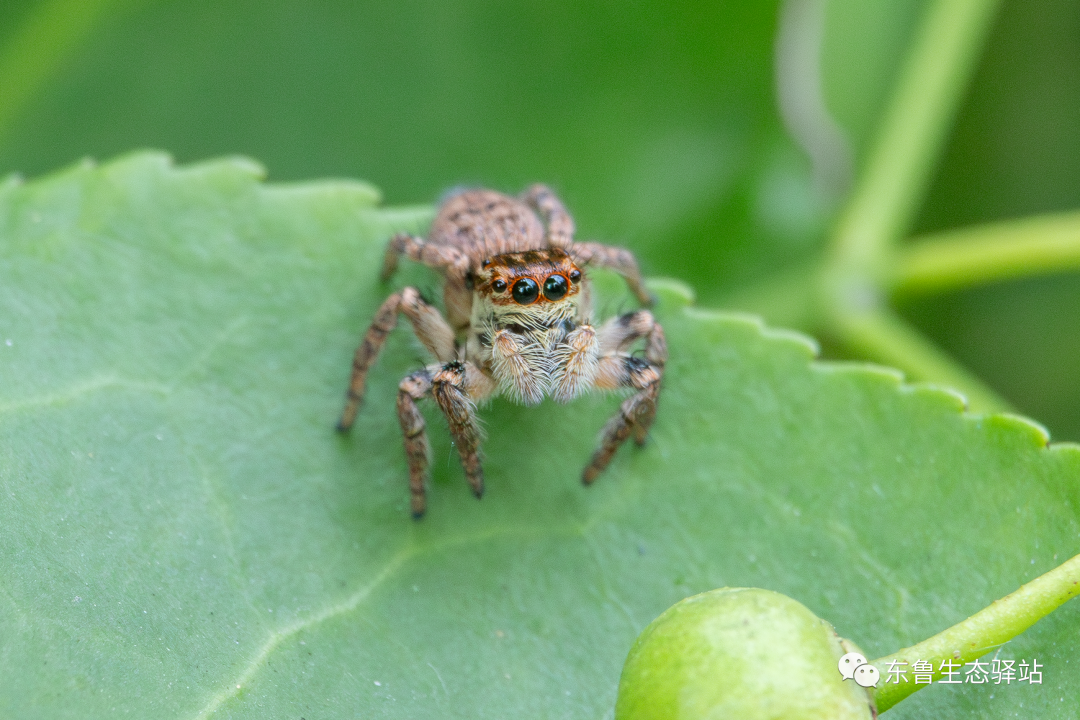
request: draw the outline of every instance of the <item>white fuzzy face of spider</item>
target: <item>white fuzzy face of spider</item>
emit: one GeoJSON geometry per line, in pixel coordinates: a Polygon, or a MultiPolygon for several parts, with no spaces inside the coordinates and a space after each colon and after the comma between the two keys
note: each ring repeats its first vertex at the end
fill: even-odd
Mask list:
{"type": "Polygon", "coordinates": [[[566,252],[558,248],[546,249],[498,255],[486,260],[474,282],[473,315],[470,322],[473,348],[482,360],[489,364],[501,392],[524,404],[538,404],[547,393],[559,401],[567,401],[583,392],[595,376],[595,352],[585,361],[581,353],[595,349],[595,330],[586,323],[588,280],[566,252]]]}

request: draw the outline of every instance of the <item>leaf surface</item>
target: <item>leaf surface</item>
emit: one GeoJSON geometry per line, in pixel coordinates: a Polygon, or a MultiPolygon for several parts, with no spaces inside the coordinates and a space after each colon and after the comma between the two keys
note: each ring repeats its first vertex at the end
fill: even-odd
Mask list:
{"type": "MultiPolygon", "coordinates": [[[[696,310],[676,282],[655,282],[672,356],[656,425],[646,449],[623,448],[594,487],[582,488],[577,479],[616,397],[526,409],[497,400],[485,410],[487,495],[478,503],[470,494],[442,423],[429,411],[434,477],[427,519],[408,519],[406,471],[393,406],[398,379],[424,361],[418,345],[399,327],[371,377],[368,400],[350,437],[333,433],[355,343],[389,288],[375,281],[387,235],[400,230],[423,232],[431,209],[379,208],[375,189],[349,181],[265,186],[254,163],[236,158],[175,170],[161,154],[135,154],[99,168],[86,164],[31,183],[0,185],[0,621],[0,714],[10,717],[91,718],[610,717],[622,661],[638,632],[665,608],[687,595],[722,586],[757,586],[782,592],[802,602],[874,657],[914,643],[956,622],[1078,552],[1080,454],[1074,446],[1047,447],[1044,432],[1021,418],[964,416],[956,395],[905,386],[887,369],[814,362],[812,342],[739,316],[696,310]]],[[[1044,685],[934,686],[891,711],[896,717],[1069,717],[1080,700],[1080,668],[1075,660],[1080,607],[1071,603],[1001,650],[1001,658],[1040,660],[1044,685]]],[[[628,306],[611,277],[601,277],[607,314],[628,306]]],[[[433,275],[413,266],[398,280],[434,290],[433,275]]]]}

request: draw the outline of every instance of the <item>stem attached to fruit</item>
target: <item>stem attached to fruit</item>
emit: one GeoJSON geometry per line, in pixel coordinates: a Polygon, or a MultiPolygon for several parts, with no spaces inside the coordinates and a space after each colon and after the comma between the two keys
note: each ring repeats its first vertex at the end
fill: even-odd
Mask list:
{"type": "MultiPolygon", "coordinates": [[[[878,668],[882,678],[886,678],[890,662],[908,663],[902,666],[908,670],[918,660],[929,661],[934,667],[934,680],[941,676],[939,670],[942,661],[950,659],[961,664],[980,657],[1015,637],[1068,600],[1080,594],[1080,554],[954,626],[918,644],[871,662],[878,668]]],[[[875,693],[875,700],[878,710],[883,712],[926,685],[909,682],[880,684],[875,693]]]]}

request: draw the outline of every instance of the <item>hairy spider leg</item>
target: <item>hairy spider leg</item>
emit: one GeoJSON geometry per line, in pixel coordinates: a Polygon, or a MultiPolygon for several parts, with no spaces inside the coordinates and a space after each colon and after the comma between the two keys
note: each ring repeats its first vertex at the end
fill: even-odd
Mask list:
{"type": "MultiPolygon", "coordinates": [[[[644,338],[644,358],[662,373],[668,357],[666,339],[661,328],[649,310],[639,310],[609,320],[602,329],[600,344],[600,355],[607,355],[624,351],[638,339],[644,338]]],[[[639,420],[634,426],[633,431],[635,443],[640,446],[645,444],[648,430],[655,416],[655,404],[652,412],[639,420]]]]}
{"type": "Polygon", "coordinates": [[[390,279],[397,267],[400,256],[404,255],[417,262],[433,268],[442,270],[448,275],[448,280],[444,285],[444,302],[448,321],[456,333],[463,334],[469,324],[472,301],[472,290],[466,280],[468,274],[469,260],[467,255],[454,246],[441,243],[430,243],[421,238],[405,233],[401,233],[393,237],[388,244],[380,277],[384,282],[390,279]]]}
{"type": "Polygon", "coordinates": [[[591,484],[607,466],[621,444],[632,434],[637,445],[644,444],[655,415],[667,354],[666,340],[662,329],[648,310],[641,310],[611,319],[602,326],[598,332],[601,355],[594,385],[601,389],[632,388],[638,391],[622,403],[619,410],[608,422],[602,432],[600,445],[582,474],[584,484],[591,484]],[[627,355],[623,351],[635,341],[643,338],[645,342],[644,358],[627,355]]]}
{"type": "Polygon", "coordinates": [[[425,430],[425,421],[415,402],[423,397],[431,390],[432,380],[430,371],[426,369],[413,373],[400,382],[396,406],[403,437],[403,443],[409,469],[410,499],[411,512],[414,518],[421,518],[426,510],[426,501],[425,488],[428,472],[430,450],[425,430]]]}
{"type": "Polygon", "coordinates": [[[600,342],[596,329],[588,324],[582,324],[568,334],[556,353],[557,364],[553,370],[551,386],[549,391],[555,402],[567,402],[575,398],[593,386],[598,368],[598,361],[600,353],[600,342]]]}
{"type": "Polygon", "coordinates": [[[549,245],[567,250],[572,246],[575,227],[573,220],[563,204],[550,188],[542,184],[535,184],[522,194],[522,200],[537,212],[543,220],[549,245]]]}
{"type": "Polygon", "coordinates": [[[380,277],[383,282],[387,281],[396,270],[400,256],[404,255],[415,261],[434,268],[442,268],[456,279],[463,279],[469,270],[469,258],[455,246],[438,243],[430,243],[421,238],[405,233],[399,233],[392,238],[388,244],[380,277]]]}
{"type": "Polygon", "coordinates": [[[404,314],[409,320],[416,336],[440,362],[451,362],[456,356],[454,332],[442,317],[437,309],[423,300],[415,288],[407,287],[389,296],[376,313],[375,317],[355,353],[345,407],[337,426],[340,431],[347,431],[353,424],[364,397],[367,374],[375,362],[390,332],[396,325],[399,313],[404,314]]]}
{"type": "Polygon", "coordinates": [[[465,475],[476,497],[481,498],[484,491],[484,477],[479,455],[479,447],[482,436],[476,415],[475,401],[485,399],[495,391],[494,381],[469,362],[453,362],[445,364],[432,380],[432,395],[447,419],[450,433],[455,443],[465,475]]]}
{"type": "Polygon", "coordinates": [[[577,264],[610,269],[623,277],[628,287],[642,305],[648,307],[654,305],[654,298],[646,289],[636,260],[633,254],[625,249],[592,242],[577,242],[568,250],[577,264]]]}
{"type": "Polygon", "coordinates": [[[483,472],[479,456],[481,434],[475,411],[475,400],[489,397],[495,389],[494,383],[471,363],[453,361],[440,365],[434,365],[405,377],[399,385],[397,409],[409,471],[412,515],[416,518],[422,517],[426,510],[425,488],[428,480],[429,460],[429,444],[426,436],[424,419],[415,402],[430,394],[446,418],[465,474],[476,498],[482,497],[484,490],[483,472]]]}

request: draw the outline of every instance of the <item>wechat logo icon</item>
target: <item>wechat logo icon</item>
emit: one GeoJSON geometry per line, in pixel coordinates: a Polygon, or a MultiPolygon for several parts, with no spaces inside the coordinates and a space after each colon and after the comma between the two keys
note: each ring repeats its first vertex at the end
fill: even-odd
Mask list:
{"type": "Polygon", "coordinates": [[[856,683],[865,688],[875,687],[879,679],[879,672],[876,667],[868,663],[867,659],[862,654],[855,652],[850,652],[841,657],[838,663],[838,669],[844,680],[854,679],[856,683]]]}

